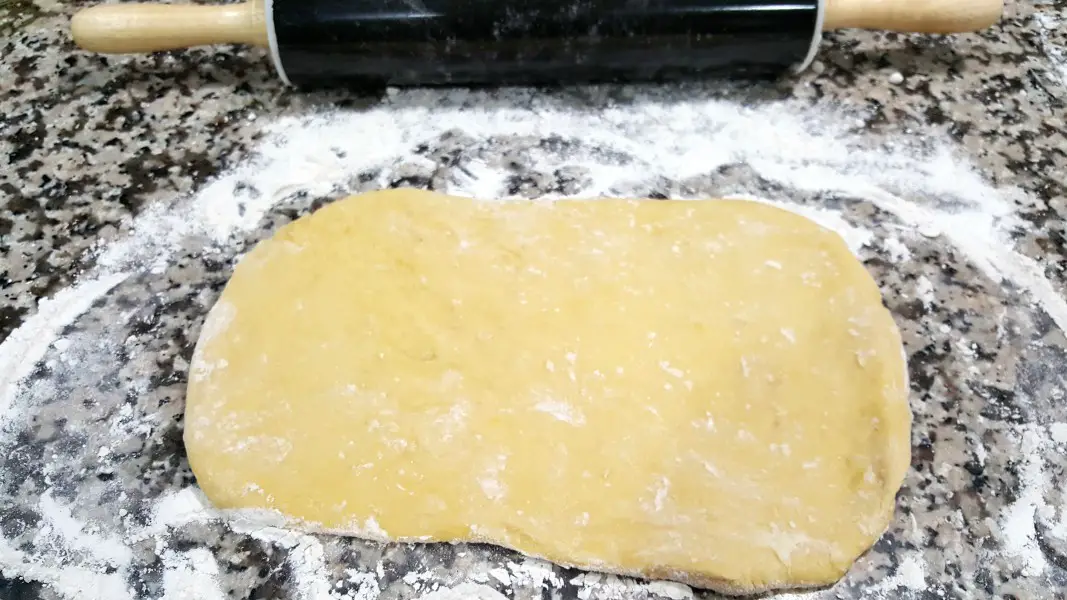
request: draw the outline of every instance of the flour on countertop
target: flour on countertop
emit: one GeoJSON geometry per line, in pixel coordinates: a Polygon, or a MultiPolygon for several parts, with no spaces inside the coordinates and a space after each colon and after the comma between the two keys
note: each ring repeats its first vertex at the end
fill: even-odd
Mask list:
{"type": "Polygon", "coordinates": [[[926,582],[925,568],[919,553],[905,554],[893,573],[881,581],[869,591],[870,597],[880,600],[894,600],[900,597],[901,588],[911,591],[921,591],[927,589],[926,582]]]}
{"type": "MultiPolygon", "coordinates": [[[[894,262],[910,261],[923,236],[940,235],[996,281],[1012,283],[1061,328],[1067,328],[1067,304],[1033,261],[1014,251],[1009,233],[1017,226],[1011,205],[1020,192],[993,188],[943,147],[917,138],[878,143],[856,132],[855,115],[781,102],[750,106],[717,99],[608,102],[596,110],[579,110],[564,100],[517,91],[491,97],[463,91],[413,91],[393,94],[381,106],[363,111],[340,111],[279,120],[269,126],[254,158],[214,180],[189,199],[149,208],[132,223],[130,236],[95,248],[96,266],[75,285],[40,303],[38,311],[0,345],[0,444],[6,443],[32,410],[25,381],[50,349],[73,358],[88,340],[60,336],[63,329],[133,273],[163,273],[184,242],[197,239],[205,256],[230,259],[243,239],[272,208],[298,196],[335,197],[365,185],[383,187],[399,169],[432,179],[439,165],[419,153],[418,146],[452,134],[467,136],[472,147],[506,136],[529,136],[560,141],[533,148],[526,157],[540,173],[577,173],[556,197],[631,196],[646,194],[660,182],[669,182],[669,197],[696,198],[700,179],[740,164],[752,172],[720,195],[748,197],[794,210],[839,233],[857,254],[881,252],[894,262]],[[850,220],[846,210],[792,202],[796,192],[814,192],[876,207],[899,221],[890,231],[873,230],[850,220]]],[[[220,515],[205,506],[197,490],[186,488],[148,500],[149,523],[106,531],[47,494],[36,508],[48,528],[39,534],[53,541],[43,556],[29,556],[0,538],[2,575],[40,581],[65,598],[133,599],[125,577],[131,570],[133,546],[152,539],[161,565],[164,598],[222,598],[218,560],[205,549],[177,550],[166,543],[171,531],[190,524],[218,521],[237,533],[283,551],[301,600],[374,600],[381,592],[382,570],[350,571],[342,582],[328,569],[323,546],[316,536],[287,530],[265,515],[220,515]]],[[[1034,538],[1034,520],[1051,512],[1040,497],[1048,481],[1039,464],[1051,430],[1035,428],[1022,431],[1025,492],[999,520],[1006,546],[1030,572],[1045,568],[1034,538]]],[[[564,582],[549,564],[529,559],[496,567],[465,582],[435,588],[428,573],[410,573],[424,600],[495,600],[505,597],[492,586],[561,586],[564,582]]],[[[688,586],[587,573],[568,580],[582,600],[621,600],[640,597],[681,600],[694,596],[688,586]]],[[[438,183],[449,193],[489,198],[509,195],[509,162],[487,151],[459,166],[459,174],[438,183]]],[[[109,431],[116,443],[89,450],[105,462],[111,460],[118,442],[151,429],[151,418],[124,407],[109,431]]],[[[897,587],[922,590],[926,573],[919,550],[901,550],[900,564],[883,589],[889,598],[897,587]]],[[[937,300],[934,285],[924,276],[915,291],[928,308],[937,300]]],[[[52,370],[69,374],[88,365],[57,361],[52,370]]],[[[831,598],[832,591],[784,595],[779,598],[831,598]]],[[[578,419],[558,406],[543,407],[558,418],[578,419]]]]}
{"type": "Polygon", "coordinates": [[[915,291],[916,296],[922,303],[924,307],[928,310],[933,307],[936,300],[936,296],[932,282],[925,275],[921,275],[916,280],[915,291]]]}
{"type": "Polygon", "coordinates": [[[52,496],[52,491],[48,490],[41,496],[38,507],[45,525],[39,532],[40,536],[53,537],[62,543],[69,551],[81,553],[87,557],[87,562],[91,562],[100,567],[107,566],[121,568],[126,567],[134,557],[127,545],[109,535],[102,535],[94,530],[94,525],[78,521],[73,516],[69,508],[58,503],[52,496]]]}
{"type": "Polygon", "coordinates": [[[1054,41],[1053,36],[1067,24],[1061,12],[1057,13],[1057,8],[1053,4],[1048,11],[1044,11],[1039,4],[1035,11],[1034,18],[1039,26],[1041,46],[1050,63],[1051,70],[1057,75],[1061,84],[1067,86],[1067,47],[1054,41]]]}
{"type": "Polygon", "coordinates": [[[491,587],[485,585],[470,583],[463,583],[454,587],[440,589],[421,596],[418,600],[508,600],[507,596],[505,596],[491,587]]]}
{"type": "MultiPolygon", "coordinates": [[[[59,337],[62,328],[89,308],[95,300],[120,283],[127,275],[123,273],[109,273],[103,276],[95,278],[63,290],[51,298],[40,302],[36,313],[27,319],[0,344],[0,441],[16,417],[16,413],[26,409],[17,405],[19,391],[24,379],[29,375],[52,344],[64,344],[59,337]]],[[[4,474],[0,470],[0,479],[4,474]]]]}
{"type": "Polygon", "coordinates": [[[889,236],[884,239],[883,243],[883,247],[893,261],[899,263],[910,259],[911,255],[906,245],[901,242],[897,237],[889,236]]]}
{"type": "Polygon", "coordinates": [[[227,597],[219,587],[219,568],[214,556],[205,548],[195,548],[183,553],[165,549],[161,555],[163,566],[163,582],[164,594],[162,600],[223,600],[227,597]]]}
{"type": "Polygon", "coordinates": [[[694,596],[692,589],[680,583],[663,581],[645,582],[635,582],[613,575],[597,573],[583,573],[571,579],[570,583],[578,587],[577,596],[580,600],[627,600],[636,599],[692,600],[694,596]]]}
{"type": "Polygon", "coordinates": [[[1020,426],[1018,440],[1022,461],[1019,470],[1021,488],[1018,499],[999,515],[998,523],[1006,551],[1021,563],[1024,574],[1034,576],[1043,572],[1048,566],[1046,557],[1039,548],[1037,523],[1044,523],[1062,539],[1067,540],[1067,507],[1060,506],[1057,523],[1056,507],[1050,506],[1043,499],[1044,490],[1049,480],[1044,471],[1043,452],[1053,439],[1053,433],[1038,425],[1020,426]]]}
{"type": "Polygon", "coordinates": [[[21,578],[42,583],[65,599],[90,600],[134,600],[122,571],[106,573],[88,563],[89,567],[82,564],[65,564],[59,560],[52,559],[49,564],[36,559],[13,547],[5,539],[0,539],[0,576],[8,578],[21,578]]]}

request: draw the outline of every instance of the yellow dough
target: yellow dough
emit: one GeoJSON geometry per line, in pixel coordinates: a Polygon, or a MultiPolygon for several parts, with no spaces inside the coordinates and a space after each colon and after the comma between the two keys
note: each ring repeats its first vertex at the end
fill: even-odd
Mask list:
{"type": "Polygon", "coordinates": [[[185,437],[191,467],[208,498],[221,508],[274,508],[302,527],[381,540],[484,541],[575,567],[681,581],[730,593],[830,584],[881,535],[890,520],[910,455],[906,372],[900,336],[873,280],[837,235],[794,213],[751,201],[578,200],[549,202],[479,201],[414,190],[393,190],[345,198],[282,228],[243,258],[205,324],[191,364],[185,437]]]}

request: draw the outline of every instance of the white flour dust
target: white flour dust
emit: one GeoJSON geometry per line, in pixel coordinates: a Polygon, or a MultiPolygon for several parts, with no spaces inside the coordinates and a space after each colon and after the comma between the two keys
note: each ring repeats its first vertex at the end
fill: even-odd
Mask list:
{"type": "Polygon", "coordinates": [[[217,582],[219,570],[215,557],[206,549],[198,548],[181,553],[170,550],[164,550],[161,555],[164,568],[163,577],[163,586],[166,592],[163,600],[225,600],[226,596],[219,587],[217,582]]]}
{"type": "MultiPolygon", "coordinates": [[[[60,331],[74,319],[90,308],[93,302],[127,277],[122,273],[108,273],[63,290],[51,298],[40,302],[34,315],[29,318],[0,344],[0,437],[5,434],[20,410],[25,410],[17,404],[22,382],[33,370],[49,347],[58,340],[60,331]]],[[[5,471],[0,469],[0,479],[5,471]]]]}
{"type": "MultiPolygon", "coordinates": [[[[64,328],[131,273],[162,273],[183,242],[196,235],[207,241],[204,254],[233,255],[235,245],[273,207],[298,194],[334,197],[352,188],[355,175],[378,171],[373,185],[385,185],[400,166],[432,173],[436,166],[415,149],[455,130],[488,150],[461,165],[464,176],[447,181],[447,192],[487,198],[507,196],[508,163],[492,157],[493,140],[506,137],[559,138],[577,143],[563,152],[540,146],[526,156],[545,174],[565,167],[585,174],[570,196],[630,196],[643,193],[653,180],[674,182],[672,197],[692,197],[689,184],[727,165],[744,165],[778,192],[767,193],[764,184],[741,182],[722,194],[749,197],[795,210],[840,233],[854,251],[881,250],[895,261],[908,261],[924,236],[941,236],[995,280],[1011,283],[1067,330],[1067,305],[1035,262],[1014,251],[1008,233],[1017,225],[1011,205],[1018,192],[993,188],[944,147],[904,136],[891,143],[867,137],[853,115],[787,103],[766,103],[752,107],[715,98],[672,102],[652,97],[582,109],[564,101],[517,91],[490,96],[464,92],[415,91],[395,94],[377,108],[282,119],[270,126],[253,159],[213,181],[188,200],[148,209],[133,222],[130,236],[96,249],[97,267],[77,284],[46,301],[0,347],[0,443],[28,419],[31,408],[22,384],[64,328]],[[825,192],[893,214],[897,223],[877,230],[850,222],[843,210],[795,205],[789,197],[796,192],[825,192]]],[[[374,600],[380,594],[381,566],[370,572],[349,571],[341,581],[327,567],[324,549],[316,537],[283,529],[278,522],[255,514],[218,514],[205,507],[197,491],[189,488],[151,500],[149,526],[105,532],[46,494],[37,507],[48,529],[38,534],[54,542],[55,554],[30,557],[0,538],[0,562],[4,576],[40,581],[65,598],[133,598],[127,583],[135,544],[152,539],[161,564],[164,598],[222,598],[218,560],[204,549],[181,551],[168,547],[167,532],[187,524],[215,521],[261,542],[283,549],[302,600],[374,600]]],[[[468,581],[445,587],[429,581],[429,574],[413,573],[407,583],[427,600],[492,599],[504,597],[493,587],[563,583],[548,564],[525,560],[470,575],[468,581]]],[[[1029,489],[1003,518],[1007,547],[1031,570],[1044,568],[1035,557],[1031,516],[1049,510],[1039,499],[1047,478],[1027,462],[1029,489]]],[[[690,588],[675,583],[643,582],[597,574],[584,574],[571,580],[583,600],[637,598],[680,600],[692,597],[690,588]]],[[[888,598],[900,587],[919,591],[925,584],[924,564],[918,551],[903,551],[899,569],[885,584],[888,598]]],[[[1048,441],[1048,430],[1023,431],[1023,454],[1034,457],[1048,441]]],[[[111,433],[128,436],[144,424],[124,423],[111,433]]],[[[920,294],[924,303],[933,302],[933,285],[926,279],[920,294]]],[[[832,598],[832,590],[780,598],[832,598]]]]}
{"type": "Polygon", "coordinates": [[[1035,11],[1034,18],[1038,26],[1037,28],[1042,49],[1047,57],[1052,72],[1056,74],[1061,84],[1067,85],[1067,47],[1053,38],[1058,34],[1062,35],[1062,29],[1066,23],[1062,14],[1058,12],[1054,5],[1035,3],[1035,11]]]}
{"type": "Polygon", "coordinates": [[[1023,575],[1040,576],[1048,567],[1048,561],[1039,546],[1037,527],[1038,522],[1050,530],[1051,537],[1067,541],[1067,506],[1054,507],[1045,502],[1044,493],[1050,477],[1045,473],[1044,456],[1047,451],[1063,452],[1062,441],[1059,437],[1067,426],[1063,423],[1053,423],[1046,427],[1034,424],[1023,425],[1019,443],[1019,454],[1022,458],[1020,469],[1021,488],[1017,500],[1003,511],[998,522],[1006,551],[1021,562],[1023,575]],[[1061,447],[1053,449],[1059,443],[1061,447]]]}

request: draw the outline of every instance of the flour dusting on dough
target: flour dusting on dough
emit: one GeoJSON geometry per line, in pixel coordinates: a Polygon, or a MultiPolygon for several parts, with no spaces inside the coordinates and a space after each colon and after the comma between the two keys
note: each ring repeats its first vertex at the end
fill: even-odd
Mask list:
{"type": "Polygon", "coordinates": [[[202,327],[201,336],[193,355],[190,366],[190,377],[198,381],[204,381],[217,369],[225,369],[229,364],[224,358],[213,362],[205,359],[203,355],[203,348],[218,336],[227,331],[236,315],[236,307],[225,301],[218,302],[209,313],[202,327]]]}
{"type": "Polygon", "coordinates": [[[581,410],[568,403],[548,398],[537,401],[534,406],[535,410],[548,414],[560,421],[577,426],[585,425],[585,417],[581,410]]]}
{"type": "Polygon", "coordinates": [[[238,438],[231,444],[222,449],[225,453],[235,454],[248,453],[264,460],[281,463],[292,450],[292,442],[284,437],[268,436],[246,436],[238,438]]]}
{"type": "Polygon", "coordinates": [[[448,412],[436,420],[435,424],[439,427],[442,440],[447,442],[452,440],[458,435],[463,435],[467,428],[467,420],[470,410],[469,402],[464,398],[458,398],[456,403],[449,407],[448,412]]]}
{"type": "Polygon", "coordinates": [[[226,332],[236,316],[237,310],[232,304],[224,300],[219,300],[212,308],[204,322],[199,337],[199,343],[206,346],[218,336],[226,332]]]}
{"type": "Polygon", "coordinates": [[[663,510],[667,499],[670,488],[670,481],[665,477],[661,477],[654,488],[655,493],[653,501],[653,507],[654,511],[659,512],[663,510]]]}
{"type": "Polygon", "coordinates": [[[494,461],[483,476],[478,479],[478,483],[486,497],[494,501],[503,499],[507,493],[507,487],[500,479],[499,475],[506,467],[508,456],[501,454],[496,457],[494,461]]]}

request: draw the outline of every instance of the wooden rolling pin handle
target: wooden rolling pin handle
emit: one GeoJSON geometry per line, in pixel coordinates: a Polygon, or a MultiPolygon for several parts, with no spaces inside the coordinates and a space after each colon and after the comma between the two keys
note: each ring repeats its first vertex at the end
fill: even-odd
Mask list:
{"type": "Polygon", "coordinates": [[[75,13],[71,23],[72,36],[76,45],[86,50],[108,54],[143,53],[179,49],[197,46],[232,43],[268,46],[268,33],[263,0],[253,0],[240,4],[214,5],[114,4],[98,5],[75,13]]]}
{"type": "Polygon", "coordinates": [[[825,0],[823,30],[854,28],[903,32],[946,34],[976,31],[992,26],[1001,18],[1003,11],[1003,0],[825,0]]]}

